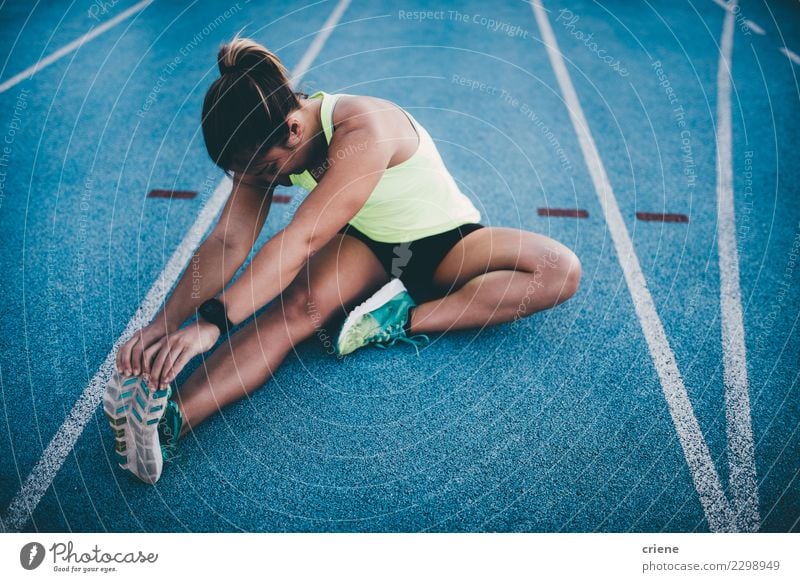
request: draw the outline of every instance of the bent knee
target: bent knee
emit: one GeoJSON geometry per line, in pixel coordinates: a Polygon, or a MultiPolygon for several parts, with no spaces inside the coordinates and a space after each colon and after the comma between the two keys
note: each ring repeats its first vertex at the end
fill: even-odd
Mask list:
{"type": "Polygon", "coordinates": [[[555,246],[546,248],[544,254],[539,257],[536,268],[533,270],[535,278],[541,278],[549,291],[555,305],[562,303],[576,294],[578,290],[582,276],[582,267],[580,261],[574,252],[564,245],[559,244],[555,246]]]}

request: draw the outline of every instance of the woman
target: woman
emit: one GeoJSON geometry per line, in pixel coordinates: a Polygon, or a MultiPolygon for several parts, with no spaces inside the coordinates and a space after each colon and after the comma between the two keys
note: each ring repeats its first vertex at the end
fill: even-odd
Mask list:
{"type": "Polygon", "coordinates": [[[204,102],[202,128],[209,156],[233,178],[233,190],[214,230],[199,249],[168,302],[152,323],[119,348],[117,370],[105,396],[105,409],[115,433],[122,465],[145,482],[155,482],[177,439],[213,413],[264,385],[293,347],[365,297],[371,297],[351,313],[344,324],[334,346],[340,357],[368,344],[387,346],[399,340],[419,344],[425,333],[485,326],[508,322],[557,305],[576,293],[582,271],[577,257],[564,245],[541,235],[510,228],[481,226],[479,212],[460,190],[445,167],[428,132],[410,114],[385,99],[319,92],[311,96],[291,91],[285,68],[274,54],[252,40],[237,38],[218,51],[220,77],[210,86],[204,102]],[[275,185],[299,184],[310,191],[288,224],[259,250],[245,271],[232,285],[226,286],[251,252],[269,210],[275,185]],[[267,309],[223,344],[185,383],[173,399],[169,385],[191,358],[212,348],[221,336],[268,304],[267,309]],[[180,326],[198,312],[196,323],[180,326]]]}

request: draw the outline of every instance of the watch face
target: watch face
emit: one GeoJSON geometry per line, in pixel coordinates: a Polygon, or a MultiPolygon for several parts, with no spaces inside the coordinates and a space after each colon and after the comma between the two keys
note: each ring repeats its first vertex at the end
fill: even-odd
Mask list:
{"type": "Polygon", "coordinates": [[[221,311],[219,303],[215,302],[211,302],[205,305],[203,310],[203,314],[212,317],[218,316],[221,311]]]}
{"type": "Polygon", "coordinates": [[[207,321],[220,327],[226,324],[227,317],[225,313],[223,304],[216,299],[212,299],[202,304],[199,310],[202,317],[207,321]]]}

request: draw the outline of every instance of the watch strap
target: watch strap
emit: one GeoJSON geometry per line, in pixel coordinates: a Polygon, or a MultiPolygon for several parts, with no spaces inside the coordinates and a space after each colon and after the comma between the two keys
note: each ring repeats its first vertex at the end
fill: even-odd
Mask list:
{"type": "Polygon", "coordinates": [[[197,310],[198,314],[206,321],[218,327],[223,335],[228,333],[233,327],[233,323],[228,319],[224,304],[216,298],[211,298],[202,303],[197,310]]]}

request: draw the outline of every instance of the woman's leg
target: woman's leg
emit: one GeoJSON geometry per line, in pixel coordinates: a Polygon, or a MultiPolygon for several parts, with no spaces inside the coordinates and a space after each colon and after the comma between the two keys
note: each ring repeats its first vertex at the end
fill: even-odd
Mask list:
{"type": "Polygon", "coordinates": [[[365,244],[351,236],[338,234],[324,248],[311,257],[306,267],[282,294],[255,320],[232,336],[229,342],[220,346],[206,362],[204,366],[199,367],[178,391],[177,398],[183,419],[182,434],[225,406],[246,396],[263,385],[274,373],[290,350],[296,345],[309,337],[339,310],[346,309],[388,281],[388,277],[377,258],[365,244]]]}
{"type": "Polygon", "coordinates": [[[574,253],[561,243],[542,235],[516,229],[487,227],[472,232],[458,242],[447,254],[434,273],[434,284],[449,294],[439,299],[420,304],[412,310],[409,332],[413,334],[480,327],[511,321],[557,305],[572,296],[577,290],[581,275],[580,262],[574,253]]]}

